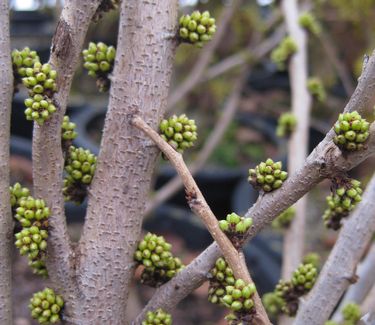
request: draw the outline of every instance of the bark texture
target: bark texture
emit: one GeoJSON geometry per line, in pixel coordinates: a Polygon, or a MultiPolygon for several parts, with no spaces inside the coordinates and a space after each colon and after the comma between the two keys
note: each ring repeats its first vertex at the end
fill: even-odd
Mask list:
{"type": "Polygon", "coordinates": [[[103,324],[126,324],[125,312],[130,281],[133,275],[134,265],[133,255],[140,235],[142,219],[145,208],[145,204],[158,151],[152,142],[146,138],[143,133],[129,124],[134,113],[140,115],[153,129],[157,128],[166,106],[173,61],[176,44],[175,36],[177,32],[177,0],[123,0],[121,4],[120,23],[114,72],[111,81],[109,108],[107,113],[96,171],[90,191],[86,223],[80,243],[80,262],[77,269],[78,285],[80,290],[82,311],[80,324],[98,323],[103,324]]]}
{"type": "Polygon", "coordinates": [[[10,128],[10,119],[13,90],[13,77],[11,57],[9,27],[9,13],[8,0],[1,0],[0,3],[0,108],[1,112],[0,127],[0,241],[1,245],[0,250],[0,324],[9,325],[13,324],[12,317],[12,300],[11,296],[12,282],[12,265],[11,252],[13,241],[13,224],[10,205],[9,182],[9,150],[10,128]]]}
{"type": "Polygon", "coordinates": [[[36,197],[45,199],[51,210],[48,244],[48,253],[47,266],[53,286],[59,293],[63,295],[66,303],[65,308],[65,313],[74,318],[79,306],[76,299],[79,295],[75,281],[75,256],[68,236],[64,210],[64,201],[62,193],[62,176],[64,164],[61,147],[61,125],[66,109],[69,94],[74,74],[81,55],[83,44],[91,19],[99,4],[99,0],[91,1],[87,0],[77,1],[69,0],[65,3],[53,37],[49,62],[58,73],[57,82],[58,90],[53,99],[58,110],[42,127],[34,123],[33,144],[33,171],[34,193],[36,197]]]}
{"type": "Polygon", "coordinates": [[[349,219],[345,222],[338,239],[319,276],[318,280],[311,291],[306,300],[301,300],[300,304],[300,308],[295,320],[294,324],[299,325],[309,324],[314,325],[319,325],[324,323],[329,317],[336,305],[338,301],[348,286],[355,281],[355,270],[358,263],[375,230],[375,176],[373,176],[363,196],[363,200],[359,204],[349,219]]]}

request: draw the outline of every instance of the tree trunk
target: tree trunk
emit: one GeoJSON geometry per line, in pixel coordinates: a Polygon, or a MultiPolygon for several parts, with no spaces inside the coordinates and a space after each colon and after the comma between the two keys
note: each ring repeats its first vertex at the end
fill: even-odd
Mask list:
{"type": "Polygon", "coordinates": [[[0,244],[1,242],[0,251],[0,323],[4,325],[9,325],[13,324],[12,317],[12,301],[11,297],[12,281],[12,276],[11,272],[12,266],[12,260],[11,255],[13,240],[13,225],[10,206],[9,181],[9,148],[10,126],[10,117],[13,89],[13,76],[10,52],[9,29],[9,13],[8,0],[1,0],[0,3],[0,107],[1,111],[0,128],[0,244]]]}
{"type": "Polygon", "coordinates": [[[95,176],[90,190],[87,217],[80,243],[80,261],[77,271],[79,288],[82,294],[81,301],[82,314],[79,324],[91,324],[95,322],[109,324],[126,324],[125,313],[129,286],[134,270],[133,256],[141,231],[142,218],[145,208],[145,204],[158,151],[151,141],[146,139],[143,133],[130,125],[132,114],[138,114],[155,130],[166,108],[170,79],[176,46],[177,20],[177,0],[169,0],[127,1],[123,0],[121,6],[120,23],[115,66],[111,82],[109,108],[106,118],[100,152],[95,176]]]}

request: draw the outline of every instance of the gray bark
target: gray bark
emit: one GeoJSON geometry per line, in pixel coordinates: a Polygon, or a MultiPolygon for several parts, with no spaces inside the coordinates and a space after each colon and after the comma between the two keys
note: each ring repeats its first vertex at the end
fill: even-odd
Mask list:
{"type": "Polygon", "coordinates": [[[12,301],[11,297],[12,281],[12,267],[11,250],[13,242],[13,225],[10,205],[9,182],[9,152],[10,122],[11,106],[13,91],[13,77],[9,33],[9,13],[8,0],[1,0],[0,3],[0,107],[1,111],[0,128],[0,244],[1,242],[0,251],[0,324],[9,325],[13,324],[12,317],[12,301]]]}
{"type": "Polygon", "coordinates": [[[128,295],[128,289],[134,270],[133,256],[141,230],[142,217],[145,209],[145,204],[158,151],[151,141],[146,139],[142,132],[130,125],[132,114],[138,114],[155,130],[162,117],[166,106],[176,43],[175,37],[177,30],[177,0],[157,0],[127,1],[123,0],[121,6],[120,23],[114,72],[111,81],[110,99],[96,171],[90,191],[87,217],[79,247],[80,251],[80,261],[77,271],[79,289],[81,293],[81,309],[80,324],[102,323],[109,324],[125,324],[125,312],[128,295]]]}

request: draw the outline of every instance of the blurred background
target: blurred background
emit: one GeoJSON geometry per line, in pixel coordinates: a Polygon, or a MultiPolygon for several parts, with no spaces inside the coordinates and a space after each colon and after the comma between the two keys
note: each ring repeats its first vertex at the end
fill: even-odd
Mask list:
{"type": "MultiPolygon", "coordinates": [[[[189,13],[194,10],[209,10],[216,19],[218,27],[225,25],[221,36],[201,49],[183,43],[177,50],[167,115],[185,113],[196,120],[199,135],[197,145],[184,155],[188,163],[193,164],[198,184],[219,220],[232,212],[243,215],[257,199],[258,194],[247,182],[248,170],[269,157],[287,163],[287,140],[276,136],[277,120],[281,114],[290,110],[290,91],[287,71],[280,71],[270,58],[270,52],[285,35],[285,26],[276,0],[242,1],[234,10],[232,1],[206,0],[180,0],[180,13],[189,13]]],[[[309,150],[313,150],[336,120],[354,89],[361,70],[365,54],[370,54],[375,44],[375,0],[318,0],[300,3],[314,13],[322,27],[320,36],[309,36],[309,74],[320,78],[327,96],[324,101],[314,100],[311,118],[309,150]]],[[[176,175],[168,161],[160,159],[155,173],[153,189],[147,202],[148,212],[143,229],[165,236],[174,246],[174,251],[187,264],[213,240],[198,219],[190,213],[182,189],[170,191],[168,198],[157,202],[159,192],[176,175]]],[[[37,51],[43,63],[48,61],[51,41],[63,3],[59,1],[13,0],[11,4],[11,41],[13,49],[21,49],[27,46],[37,51]]],[[[79,135],[74,144],[98,153],[109,93],[98,93],[95,82],[80,65],[76,72],[67,113],[77,125],[79,135]]],[[[254,279],[261,293],[272,291],[280,276],[282,244],[282,231],[269,228],[263,231],[245,247],[244,251],[254,279]]],[[[27,95],[23,88],[15,94],[12,111],[11,172],[12,182],[20,182],[32,188],[31,140],[33,124],[25,120],[23,102],[27,95]]],[[[324,228],[321,217],[325,207],[325,198],[329,193],[329,182],[324,182],[308,194],[308,229],[306,241],[306,252],[315,251],[324,259],[335,240],[337,234],[324,228]]],[[[207,302],[207,284],[184,300],[173,314],[176,324],[220,324],[226,311],[207,302]]],[[[43,281],[32,274],[27,265],[26,258],[21,258],[15,249],[14,300],[20,302],[15,305],[16,325],[32,324],[27,307],[31,293],[43,287],[43,281]]],[[[102,42],[116,46],[118,11],[114,10],[105,14],[101,20],[91,25],[86,41],[102,42]]],[[[78,240],[85,212],[86,202],[80,206],[66,204],[67,218],[72,237],[78,240]]],[[[135,285],[129,315],[136,315],[152,294],[153,290],[140,285],[135,285]]],[[[352,171],[351,175],[366,183],[368,177],[366,165],[375,163],[369,160],[352,171]]]]}

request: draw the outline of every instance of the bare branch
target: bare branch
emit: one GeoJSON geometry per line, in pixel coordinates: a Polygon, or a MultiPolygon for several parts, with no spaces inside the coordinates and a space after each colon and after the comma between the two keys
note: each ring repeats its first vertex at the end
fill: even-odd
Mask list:
{"type": "Polygon", "coordinates": [[[1,245],[0,252],[0,324],[9,325],[13,324],[12,313],[12,260],[11,256],[13,240],[13,225],[10,205],[9,182],[9,154],[10,132],[10,123],[11,107],[13,91],[13,75],[11,57],[9,27],[9,13],[8,0],[1,0],[0,3],[0,106],[1,110],[0,129],[0,241],[1,245]]]}
{"type": "MultiPolygon", "coordinates": [[[[367,150],[350,154],[344,157],[340,151],[332,142],[334,131],[330,131],[325,138],[309,156],[303,166],[284,183],[281,189],[260,197],[254,206],[245,215],[253,218],[253,225],[247,239],[252,238],[289,206],[293,204],[322,180],[327,177],[350,170],[371,155],[375,150],[375,128],[373,124],[367,150]]],[[[159,308],[171,311],[175,305],[205,281],[216,260],[221,254],[220,250],[216,243],[213,243],[170,281],[158,289],[141,314],[159,308]]],[[[360,114],[374,106],[375,68],[375,57],[373,53],[363,72],[356,90],[345,108],[345,112],[357,110],[360,114]]]]}
{"type": "Polygon", "coordinates": [[[274,33],[259,44],[258,43],[254,46],[255,45],[251,44],[245,49],[226,58],[207,69],[207,71],[199,82],[205,82],[214,78],[232,69],[247,63],[256,62],[261,58],[268,54],[281,40],[285,35],[285,26],[279,26],[274,33]]]}
{"type": "MultiPolygon", "coordinates": [[[[165,155],[174,167],[181,178],[184,185],[188,202],[191,209],[203,222],[216,242],[217,242],[225,259],[233,270],[234,276],[238,279],[242,279],[248,283],[253,283],[247,269],[246,264],[225,234],[221,231],[217,219],[210,208],[207,203],[184,161],[181,154],[176,151],[165,141],[161,137],[161,136],[150,127],[139,117],[133,117],[132,124],[136,127],[144,132],[159,148],[165,155]]],[[[256,293],[254,297],[257,319],[256,324],[270,324],[266,313],[258,295],[256,293]]]]}
{"type": "Polygon", "coordinates": [[[375,282],[375,271],[374,273],[375,265],[375,245],[373,244],[370,249],[363,261],[359,264],[357,268],[356,273],[359,279],[354,285],[350,286],[346,293],[344,297],[341,301],[339,307],[337,307],[333,316],[332,315],[332,319],[340,323],[343,319],[341,311],[346,304],[350,302],[361,304],[366,297],[375,282]]]}
{"type": "Polygon", "coordinates": [[[209,63],[216,49],[220,43],[222,39],[225,34],[227,28],[234,13],[239,6],[243,0],[233,0],[232,4],[225,8],[219,20],[218,28],[216,33],[214,37],[205,47],[196,62],[190,73],[186,78],[171,94],[168,101],[167,111],[169,111],[193,88],[201,78],[209,63]]]}
{"type": "Polygon", "coordinates": [[[141,132],[129,124],[132,114],[137,113],[153,127],[158,125],[166,107],[176,43],[178,0],[152,0],[144,1],[122,0],[121,4],[119,30],[115,63],[111,83],[109,107],[106,117],[100,151],[98,156],[95,174],[90,190],[86,219],[82,236],[79,244],[80,260],[77,270],[79,276],[77,280],[79,289],[82,294],[80,318],[87,324],[97,323],[104,324],[126,324],[126,305],[135,263],[133,257],[141,232],[141,227],[145,206],[143,198],[147,196],[158,151],[141,132]]]}
{"type": "MultiPolygon", "coordinates": [[[[281,4],[287,27],[289,34],[297,44],[298,51],[290,58],[289,69],[289,74],[291,86],[291,101],[292,111],[297,119],[297,125],[288,144],[288,170],[290,174],[299,169],[304,163],[307,156],[310,112],[311,106],[311,96],[308,91],[307,86],[308,71],[307,44],[307,34],[298,23],[299,17],[298,5],[297,0],[283,0],[281,4]]],[[[306,212],[306,198],[302,197],[295,205],[296,210],[296,214],[288,230],[285,234],[284,239],[282,274],[282,278],[289,278],[302,259],[304,246],[304,235],[306,212]]]]}
{"type": "Polygon", "coordinates": [[[342,83],[346,93],[349,97],[352,94],[355,88],[352,78],[345,64],[341,61],[339,57],[336,49],[332,41],[329,36],[326,32],[322,32],[318,37],[321,43],[329,61],[332,63],[342,83]]]}
{"type": "Polygon", "coordinates": [[[61,146],[61,125],[63,116],[65,112],[74,72],[77,66],[86,33],[92,17],[100,1],[82,0],[84,1],[66,1],[52,41],[51,54],[49,62],[57,71],[58,75],[57,83],[58,91],[53,98],[58,110],[43,126],[34,125],[33,144],[33,170],[34,192],[36,197],[43,198],[51,209],[52,213],[49,219],[50,227],[48,243],[48,253],[47,266],[52,283],[67,300],[66,309],[69,313],[71,300],[67,299],[77,290],[74,281],[74,254],[71,248],[64,212],[64,201],[62,193],[62,183],[63,161],[61,146]]]}
{"type": "Polygon", "coordinates": [[[375,286],[373,283],[371,288],[370,286],[371,289],[364,300],[361,306],[361,310],[363,314],[370,313],[374,314],[375,308],[375,286]]]}
{"type": "Polygon", "coordinates": [[[369,183],[361,201],[358,205],[349,219],[345,222],[338,239],[325,264],[314,287],[305,301],[301,301],[299,310],[294,324],[299,325],[305,324],[318,325],[323,324],[329,317],[341,296],[348,286],[352,283],[355,278],[356,267],[375,230],[375,174],[369,183]]]}

